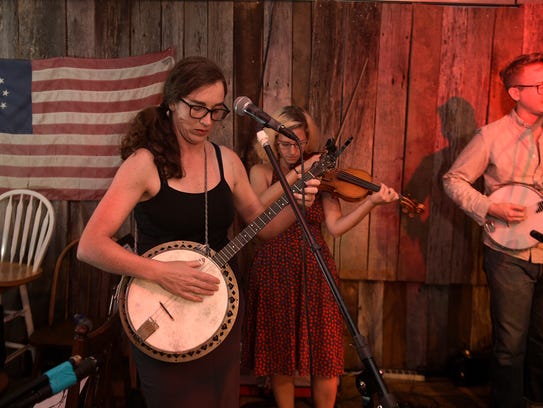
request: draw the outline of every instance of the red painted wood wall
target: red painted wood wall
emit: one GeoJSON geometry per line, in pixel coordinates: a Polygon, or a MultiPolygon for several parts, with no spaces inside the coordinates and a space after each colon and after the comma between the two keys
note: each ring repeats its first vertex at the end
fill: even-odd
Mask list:
{"type": "MultiPolygon", "coordinates": [[[[367,337],[379,367],[431,371],[444,368],[448,357],[464,347],[479,351],[490,345],[488,294],[480,259],[480,230],[443,193],[440,178],[478,127],[507,113],[511,106],[501,87],[497,71],[509,60],[520,53],[541,51],[543,4],[531,3],[509,6],[349,1],[235,1],[69,0],[65,2],[46,0],[5,0],[0,3],[0,41],[2,58],[45,58],[58,56],[113,57],[143,54],[174,46],[177,58],[196,54],[211,57],[224,68],[230,90],[226,103],[230,106],[236,96],[245,95],[270,112],[282,104],[293,103],[306,107],[313,114],[322,130],[322,143],[330,136],[342,142],[352,135],[355,139],[340,158],[339,166],[360,168],[371,173],[375,183],[383,182],[424,203],[426,211],[421,217],[409,218],[393,205],[376,209],[364,222],[338,240],[328,239],[341,272],[341,289],[345,302],[362,335],[367,337]]],[[[52,268],[56,256],[67,242],[78,236],[97,203],[91,202],[54,202],[59,222],[45,262],[46,275],[30,287],[37,320],[45,322],[45,311],[52,268]]],[[[236,149],[248,166],[253,163],[254,125],[249,119],[231,116],[217,130],[213,140],[236,149]]],[[[346,370],[360,367],[356,353],[349,347],[350,337],[346,330],[346,370]]],[[[249,260],[254,246],[243,253],[243,265],[249,260]]]]}

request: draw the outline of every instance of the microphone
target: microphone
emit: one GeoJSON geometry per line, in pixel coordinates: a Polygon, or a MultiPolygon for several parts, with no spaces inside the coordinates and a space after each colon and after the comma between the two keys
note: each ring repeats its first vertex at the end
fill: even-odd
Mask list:
{"type": "Polygon", "coordinates": [[[238,96],[234,102],[234,109],[235,113],[241,116],[245,115],[249,116],[258,122],[264,127],[272,129],[290,139],[299,143],[299,139],[292,131],[263,111],[257,106],[246,96],[238,96]]]}
{"type": "Polygon", "coordinates": [[[533,238],[540,242],[543,242],[543,233],[540,232],[536,230],[531,230],[530,235],[533,238]]]}
{"type": "Polygon", "coordinates": [[[32,406],[36,403],[40,402],[70,387],[86,377],[97,371],[97,362],[95,358],[91,357],[82,359],[79,355],[75,355],[65,362],[53,368],[29,383],[17,392],[0,399],[0,407],[23,408],[32,406]],[[15,403],[20,397],[24,398],[15,403]]]}

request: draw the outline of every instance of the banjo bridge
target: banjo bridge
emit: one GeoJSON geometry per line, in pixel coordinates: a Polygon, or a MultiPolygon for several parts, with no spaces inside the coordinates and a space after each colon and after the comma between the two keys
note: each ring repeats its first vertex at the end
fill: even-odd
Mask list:
{"type": "Polygon", "coordinates": [[[156,331],[158,330],[159,326],[156,322],[155,320],[150,317],[136,330],[136,334],[143,340],[145,340],[150,336],[156,331]]]}

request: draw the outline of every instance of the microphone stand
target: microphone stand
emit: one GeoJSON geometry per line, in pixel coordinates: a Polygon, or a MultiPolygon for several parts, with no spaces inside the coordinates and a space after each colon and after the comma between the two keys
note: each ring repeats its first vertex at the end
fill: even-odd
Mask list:
{"type": "MultiPolygon", "coordinates": [[[[264,132],[258,132],[258,138],[270,161],[294,213],[298,221],[302,228],[304,235],[317,262],[331,290],[337,304],[351,334],[357,352],[366,370],[370,371],[371,377],[363,378],[361,374],[357,377],[357,389],[361,394],[369,392],[372,388],[377,387],[379,395],[381,396],[381,406],[385,408],[399,407],[393,395],[389,393],[381,375],[374,361],[366,338],[360,334],[347,309],[339,290],[327,265],[322,254],[321,249],[313,236],[301,211],[296,202],[291,189],[268,142],[264,132]]],[[[363,407],[372,407],[373,403],[370,397],[363,397],[363,407]]]]}

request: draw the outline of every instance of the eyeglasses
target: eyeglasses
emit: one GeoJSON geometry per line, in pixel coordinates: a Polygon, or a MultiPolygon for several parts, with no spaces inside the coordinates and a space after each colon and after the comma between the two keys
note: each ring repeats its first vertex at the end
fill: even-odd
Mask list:
{"type": "Polygon", "coordinates": [[[186,101],[182,98],[180,98],[180,101],[187,105],[190,109],[189,110],[189,115],[194,119],[201,119],[205,117],[209,113],[212,121],[220,121],[226,118],[230,111],[223,103],[223,107],[219,108],[209,109],[206,107],[201,105],[197,105],[191,104],[186,101]]]}
{"type": "MultiPolygon", "coordinates": [[[[298,144],[297,143],[283,142],[276,142],[278,147],[283,148],[281,149],[287,150],[293,147],[298,148],[298,144]]],[[[300,141],[300,143],[302,146],[302,147],[306,145],[309,142],[306,140],[302,140],[304,141],[300,141]]]]}
{"type": "Polygon", "coordinates": [[[539,95],[543,95],[543,82],[540,82],[540,83],[532,85],[515,85],[512,87],[524,88],[528,88],[535,87],[539,95]]]}

